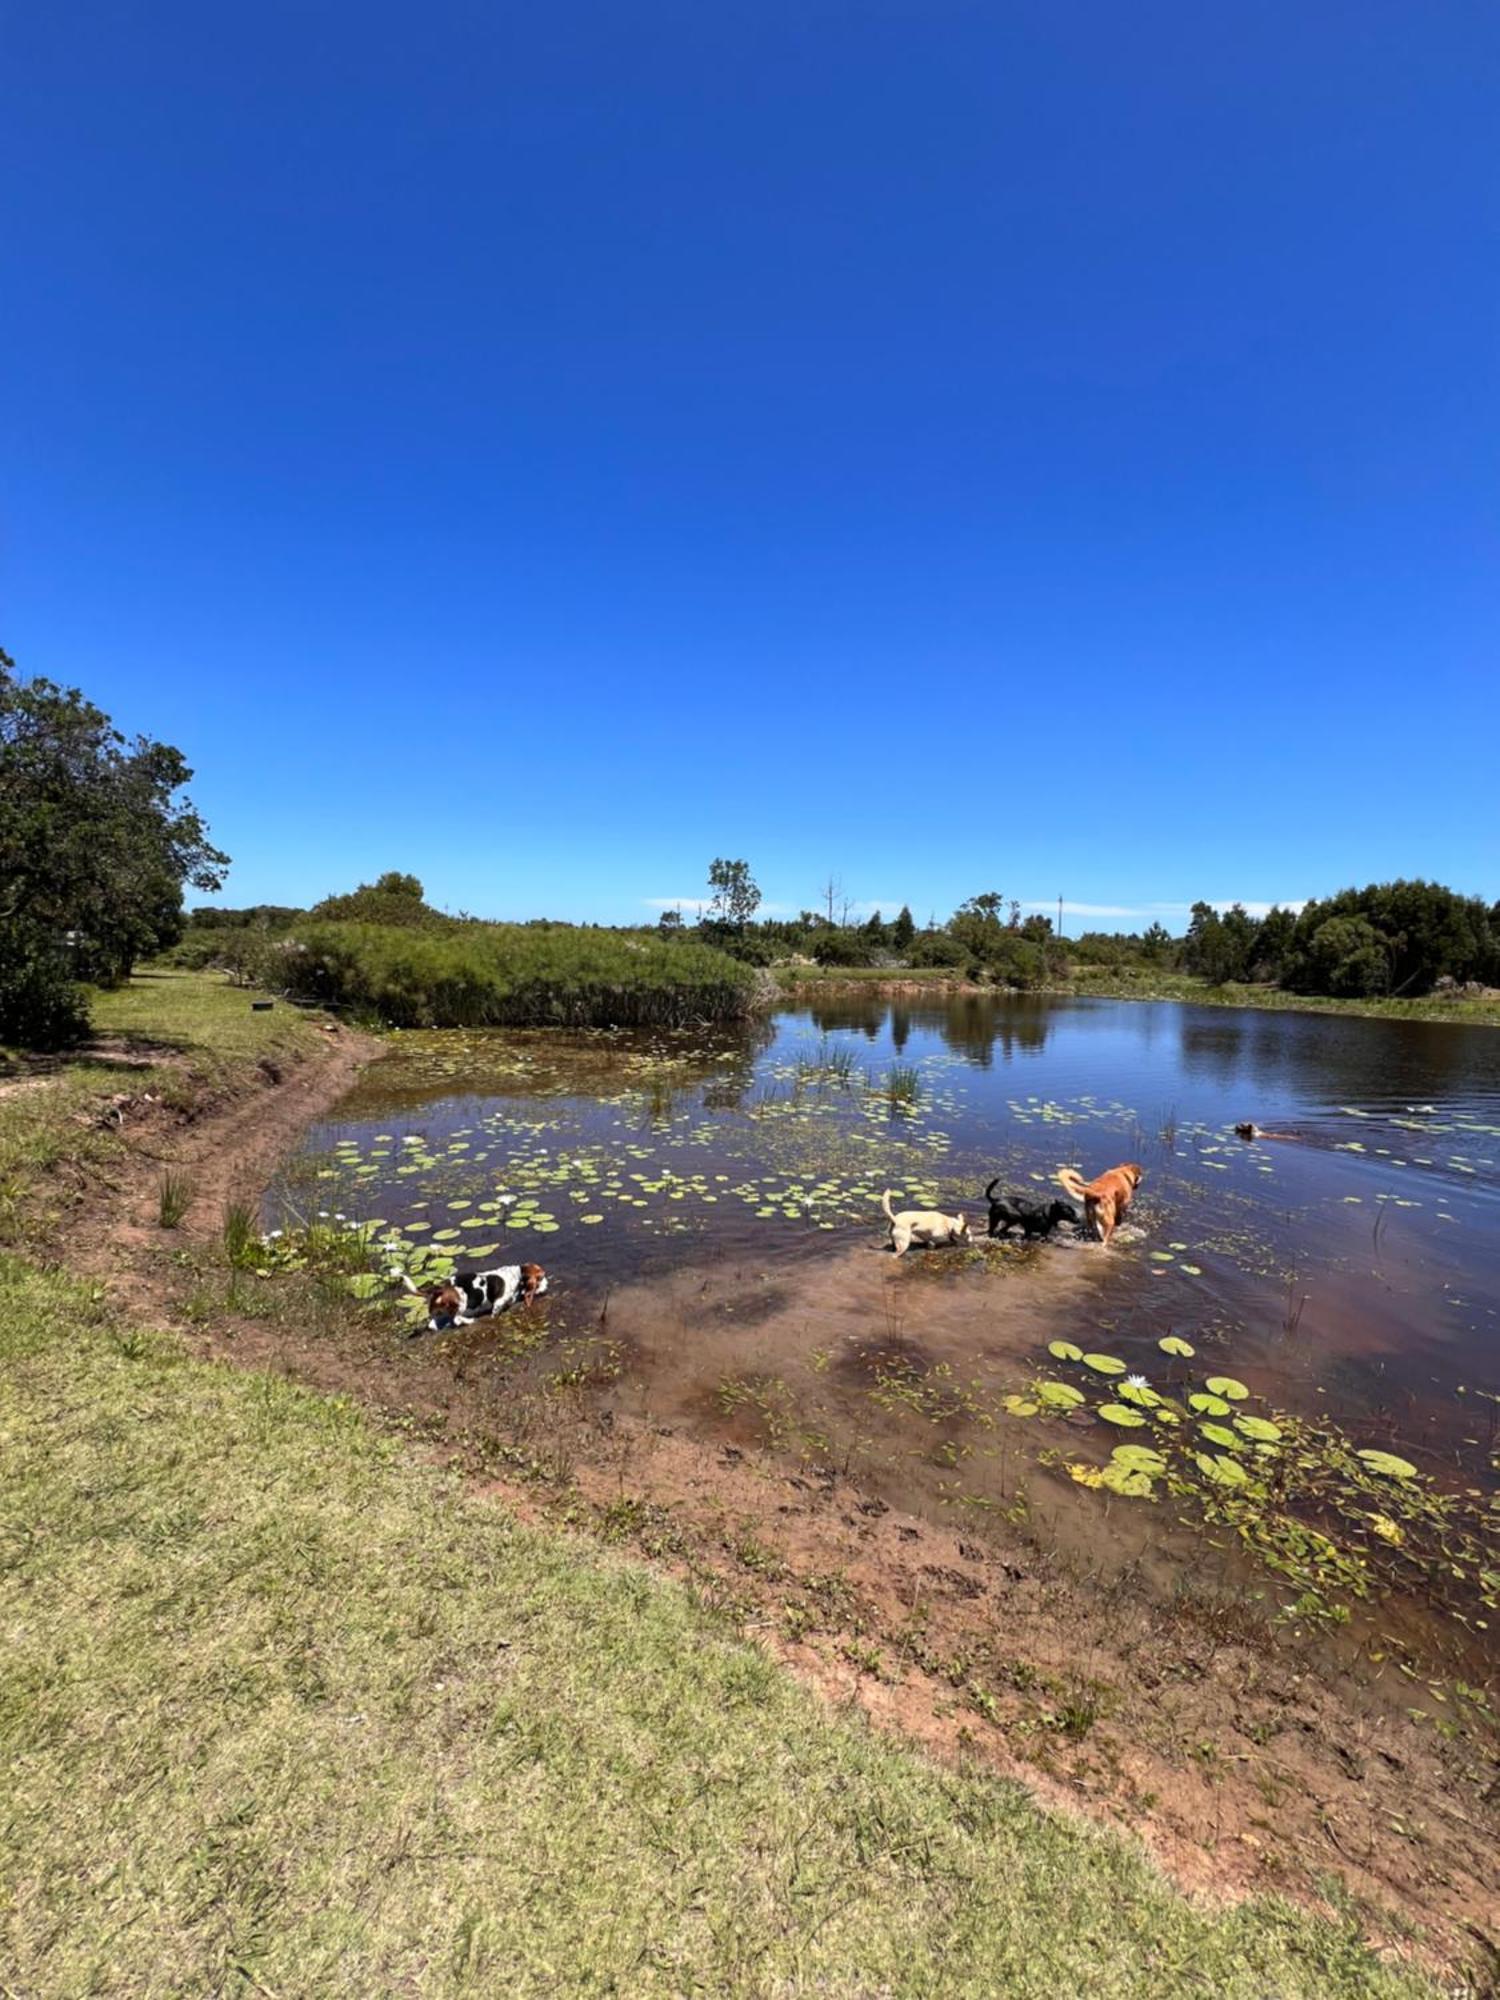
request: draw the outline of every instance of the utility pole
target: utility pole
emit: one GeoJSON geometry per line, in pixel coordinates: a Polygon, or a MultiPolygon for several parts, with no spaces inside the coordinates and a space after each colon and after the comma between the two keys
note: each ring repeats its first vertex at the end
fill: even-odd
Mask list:
{"type": "Polygon", "coordinates": [[[1063,897],[1060,892],[1058,899],[1058,911],[1057,934],[1060,939],[1063,935],[1063,897]]]}

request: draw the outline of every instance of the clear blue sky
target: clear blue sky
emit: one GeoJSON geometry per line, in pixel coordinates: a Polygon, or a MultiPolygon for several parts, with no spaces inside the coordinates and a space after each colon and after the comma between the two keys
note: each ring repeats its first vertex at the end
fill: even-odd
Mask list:
{"type": "Polygon", "coordinates": [[[1352,880],[1420,872],[1499,896],[1500,16],[1491,0],[1121,4],[996,0],[638,4],[59,5],[5,10],[0,239],[0,640],[26,670],[80,683],[126,725],[179,742],[198,771],[194,794],[235,859],[230,899],[304,901],[389,867],[415,868],[437,902],[486,914],[635,918],[702,887],[713,854],[748,856],[771,904],[800,907],[833,870],[852,899],[945,912],[979,889],[1131,913],[1208,899],[1300,899],[1352,880]]]}

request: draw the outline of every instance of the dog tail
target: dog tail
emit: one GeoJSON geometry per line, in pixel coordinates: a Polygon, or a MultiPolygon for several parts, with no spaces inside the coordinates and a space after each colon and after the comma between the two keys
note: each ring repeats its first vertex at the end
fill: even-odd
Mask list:
{"type": "Polygon", "coordinates": [[[987,1202],[992,1202],[995,1198],[995,1190],[1001,1183],[1003,1176],[997,1175],[989,1184],[985,1191],[985,1198],[987,1202]]]}
{"type": "Polygon", "coordinates": [[[399,1281],[406,1292],[415,1295],[422,1296],[420,1289],[411,1278],[404,1268],[393,1266],[387,1271],[387,1277],[392,1280],[399,1281]]]}
{"type": "Polygon", "coordinates": [[[1058,1171],[1055,1177],[1064,1190],[1076,1200],[1085,1200],[1087,1196],[1087,1185],[1076,1170],[1066,1168],[1058,1171]]]}
{"type": "Polygon", "coordinates": [[[891,1196],[891,1191],[886,1190],[882,1197],[882,1209],[888,1219],[894,1222],[894,1214],[890,1204],[891,1196]]]}

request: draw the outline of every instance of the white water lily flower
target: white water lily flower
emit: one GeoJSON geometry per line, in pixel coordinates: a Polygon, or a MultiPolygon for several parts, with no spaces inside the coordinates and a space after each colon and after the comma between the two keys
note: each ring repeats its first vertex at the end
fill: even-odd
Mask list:
{"type": "Polygon", "coordinates": [[[1140,1374],[1128,1374],[1125,1378],[1125,1385],[1135,1388],[1144,1388],[1149,1386],[1147,1378],[1140,1374]]]}

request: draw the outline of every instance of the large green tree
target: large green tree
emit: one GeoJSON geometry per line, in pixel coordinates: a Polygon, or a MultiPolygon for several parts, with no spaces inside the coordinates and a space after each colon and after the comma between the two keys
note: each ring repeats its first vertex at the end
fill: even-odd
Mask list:
{"type": "Polygon", "coordinates": [[[135,959],[181,935],[183,885],[210,891],[220,886],[229,859],[209,843],[205,823],[182,791],[192,774],[178,749],[142,736],[127,738],[80,692],[43,678],[23,680],[10,657],[0,650],[0,1039],[39,1046],[56,1045],[80,1031],[85,1017],[79,982],[116,983],[127,975],[135,959]]]}

